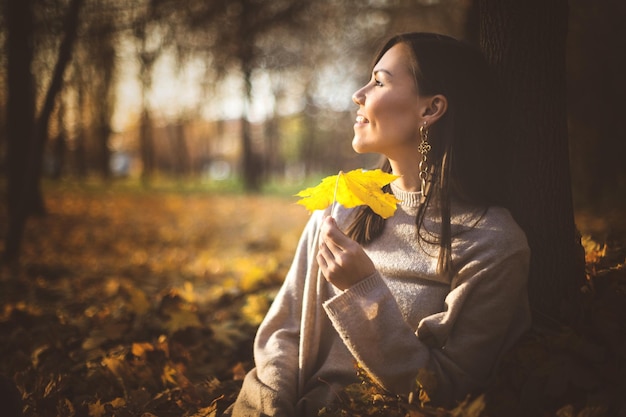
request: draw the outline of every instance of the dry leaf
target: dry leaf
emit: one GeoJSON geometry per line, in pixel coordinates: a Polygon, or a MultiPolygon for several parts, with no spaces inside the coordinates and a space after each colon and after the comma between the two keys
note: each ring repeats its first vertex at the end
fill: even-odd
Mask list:
{"type": "Polygon", "coordinates": [[[101,417],[105,415],[105,406],[101,402],[99,398],[95,403],[91,404],[88,404],[88,413],[89,417],[101,417]]]}
{"type": "Polygon", "coordinates": [[[118,397],[108,403],[114,408],[118,408],[122,407],[126,405],[126,402],[124,398],[118,397]]]}
{"type": "Polygon", "coordinates": [[[200,327],[201,323],[196,312],[182,309],[181,310],[169,312],[170,318],[162,326],[171,333],[190,327],[200,327]]]}
{"type": "Polygon", "coordinates": [[[168,363],[164,365],[163,371],[161,377],[163,384],[168,384],[168,383],[174,386],[178,385],[175,378],[178,370],[168,363]]]}
{"type": "Polygon", "coordinates": [[[131,352],[134,356],[139,357],[140,357],[144,356],[145,352],[150,351],[154,351],[154,347],[152,344],[143,342],[145,343],[133,343],[131,348],[131,352]]]}
{"type": "Polygon", "coordinates": [[[236,323],[232,321],[223,321],[225,322],[214,323],[208,324],[213,333],[213,338],[221,344],[230,348],[233,348],[245,335],[240,327],[236,325],[236,323]]]}
{"type": "Polygon", "coordinates": [[[197,412],[190,416],[192,417],[215,417],[217,414],[217,403],[213,403],[207,407],[201,408],[196,411],[197,412]]]}
{"type": "Polygon", "coordinates": [[[247,297],[246,304],[240,309],[243,315],[252,325],[256,326],[260,325],[266,314],[268,310],[270,305],[270,301],[266,295],[262,295],[253,294],[247,297]]]}
{"type": "Polygon", "coordinates": [[[336,201],[345,207],[350,208],[362,205],[367,205],[376,213],[385,218],[391,217],[395,212],[399,200],[393,195],[382,191],[382,187],[399,177],[392,174],[386,173],[379,169],[368,170],[357,169],[346,173],[340,171],[338,175],[326,177],[319,185],[300,191],[296,196],[302,197],[297,203],[303,205],[310,211],[325,209],[336,201]]]}
{"type": "Polygon", "coordinates": [[[143,315],[148,311],[150,307],[150,303],[145,293],[140,289],[136,287],[128,284],[125,288],[128,293],[130,297],[130,302],[129,306],[133,312],[139,315],[143,315]]]}
{"type": "Polygon", "coordinates": [[[245,368],[242,362],[238,362],[232,369],[233,376],[233,380],[238,381],[243,381],[247,373],[245,368]]]}

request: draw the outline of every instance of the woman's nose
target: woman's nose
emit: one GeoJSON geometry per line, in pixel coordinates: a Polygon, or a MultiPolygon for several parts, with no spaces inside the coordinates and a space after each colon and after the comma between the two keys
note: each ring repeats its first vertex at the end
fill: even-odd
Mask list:
{"type": "Polygon", "coordinates": [[[363,93],[363,88],[362,88],[353,93],[352,97],[352,101],[357,105],[362,105],[363,103],[364,96],[363,93]]]}

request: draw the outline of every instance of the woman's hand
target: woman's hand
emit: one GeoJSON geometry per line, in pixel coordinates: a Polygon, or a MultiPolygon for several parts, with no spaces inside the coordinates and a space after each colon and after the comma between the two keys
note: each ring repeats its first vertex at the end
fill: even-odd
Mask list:
{"type": "Polygon", "coordinates": [[[321,227],[319,250],[317,257],[318,264],[326,280],[338,288],[344,290],[366,278],[375,272],[375,266],[371,260],[360,245],[345,235],[337,226],[335,221],[332,217],[328,217],[323,220],[321,227]]]}

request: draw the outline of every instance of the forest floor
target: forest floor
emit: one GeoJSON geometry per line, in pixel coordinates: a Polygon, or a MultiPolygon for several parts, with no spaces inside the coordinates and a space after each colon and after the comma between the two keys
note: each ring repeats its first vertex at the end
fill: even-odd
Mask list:
{"type": "MultiPolygon", "coordinates": [[[[25,416],[216,416],[235,399],[243,377],[252,365],[252,341],[257,328],[286,273],[308,213],[287,197],[196,192],[144,191],[65,185],[48,186],[45,193],[48,215],[28,222],[20,268],[3,267],[0,279],[0,375],[17,387],[25,416]]],[[[585,233],[589,282],[583,290],[583,317],[575,327],[537,330],[519,344],[504,362],[497,386],[485,396],[448,411],[387,397],[364,378],[360,388],[346,391],[341,404],[323,415],[438,416],[520,415],[591,416],[626,415],[623,394],[626,390],[626,274],[624,270],[624,236],[607,241],[605,220],[581,213],[579,220],[585,233]]],[[[0,206],[0,239],[6,235],[6,209],[0,206]]],[[[7,394],[0,388],[4,405],[7,394]]]]}

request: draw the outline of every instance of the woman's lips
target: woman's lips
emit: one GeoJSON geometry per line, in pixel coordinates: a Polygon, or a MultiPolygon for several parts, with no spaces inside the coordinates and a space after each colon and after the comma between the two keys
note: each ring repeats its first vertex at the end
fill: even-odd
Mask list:
{"type": "Polygon", "coordinates": [[[369,120],[362,115],[357,115],[355,120],[356,124],[364,124],[369,123],[369,120]]]}

